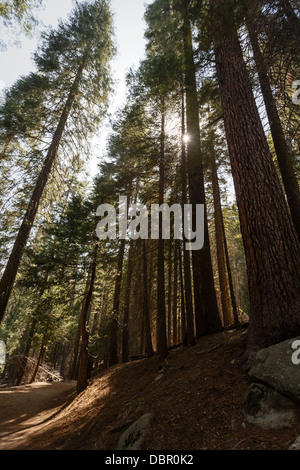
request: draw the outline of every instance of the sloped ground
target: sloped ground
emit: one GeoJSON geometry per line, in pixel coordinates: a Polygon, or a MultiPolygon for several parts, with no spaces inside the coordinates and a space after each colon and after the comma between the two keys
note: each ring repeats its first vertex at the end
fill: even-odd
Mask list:
{"type": "Polygon", "coordinates": [[[44,423],[35,425],[34,434],[30,433],[15,448],[21,449],[82,450],[98,449],[111,450],[116,449],[120,435],[135,420],[145,413],[152,412],[153,416],[147,440],[144,446],[144,450],[230,450],[257,449],[276,450],[287,449],[299,435],[299,429],[293,429],[277,431],[265,431],[248,424],[244,418],[242,410],[245,394],[250,381],[247,375],[241,372],[240,361],[244,351],[245,331],[227,332],[202,338],[194,348],[180,348],[172,351],[167,362],[161,364],[156,357],[114,367],[94,378],[88,389],[66,406],[67,399],[73,397],[72,392],[64,396],[65,407],[51,419],[44,423]]]}

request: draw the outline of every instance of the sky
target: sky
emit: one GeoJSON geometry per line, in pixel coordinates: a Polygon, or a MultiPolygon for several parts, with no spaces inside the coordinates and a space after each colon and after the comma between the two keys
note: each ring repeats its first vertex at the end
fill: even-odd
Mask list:
{"type": "MultiPolygon", "coordinates": [[[[117,82],[115,89],[115,93],[111,98],[111,102],[109,112],[111,114],[119,108],[125,100],[125,76],[130,67],[137,67],[140,60],[144,57],[145,45],[144,34],[145,24],[143,18],[146,4],[152,3],[153,0],[111,0],[111,4],[114,15],[115,33],[118,52],[112,64],[113,77],[117,82]]],[[[0,51],[0,88],[9,87],[13,84],[20,75],[25,75],[34,70],[34,65],[32,59],[33,54],[37,48],[38,40],[38,32],[36,32],[34,37],[30,39],[20,35],[18,38],[20,45],[9,45],[6,51],[0,51]]],[[[45,26],[49,25],[56,27],[59,18],[66,19],[73,6],[73,0],[47,0],[46,6],[38,15],[45,26]]],[[[103,129],[102,139],[98,143],[97,148],[99,152],[104,151],[105,141],[108,130],[106,125],[103,129]]],[[[93,159],[90,164],[90,170],[93,175],[97,171],[97,159],[93,159]]]]}

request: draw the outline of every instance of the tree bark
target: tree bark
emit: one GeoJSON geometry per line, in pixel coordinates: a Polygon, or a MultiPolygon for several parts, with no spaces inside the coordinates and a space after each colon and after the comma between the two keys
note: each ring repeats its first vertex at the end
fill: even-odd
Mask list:
{"type": "Polygon", "coordinates": [[[229,298],[229,293],[226,269],[226,264],[222,218],[223,218],[219,185],[215,153],[214,148],[214,139],[212,139],[211,146],[210,164],[211,168],[211,175],[213,192],[214,206],[215,230],[216,245],[218,269],[219,276],[221,300],[223,316],[223,322],[225,328],[232,325],[233,321],[229,298]]]}
{"type": "Polygon", "coordinates": [[[272,158],[257,108],[236,30],[229,30],[224,18],[232,14],[228,0],[211,0],[212,23],[214,30],[214,38],[215,56],[221,96],[225,127],[239,212],[247,265],[250,301],[250,324],[248,334],[248,363],[251,358],[251,353],[263,348],[300,334],[300,251],[298,238],[290,216],[283,192],[272,158]]]}
{"type": "Polygon", "coordinates": [[[80,320],[81,335],[82,341],[78,375],[77,384],[77,393],[79,394],[87,388],[88,384],[89,355],[89,338],[90,334],[87,325],[87,321],[90,309],[94,288],[96,277],[98,247],[97,243],[94,250],[93,259],[90,270],[90,275],[88,276],[87,287],[84,298],[81,311],[80,320]]]}
{"type": "Polygon", "coordinates": [[[182,249],[181,248],[181,243],[179,243],[178,246],[179,258],[180,280],[181,303],[181,320],[180,325],[181,335],[181,339],[184,346],[187,346],[188,342],[187,340],[186,321],[186,316],[185,295],[185,291],[184,280],[183,271],[182,254],[182,250],[183,248],[184,251],[184,246],[182,249]]]}
{"type": "MultiPolygon", "coordinates": [[[[186,342],[191,346],[195,344],[194,316],[192,284],[191,265],[191,258],[190,251],[186,249],[187,240],[184,235],[183,265],[184,276],[185,304],[185,313],[186,325],[184,343],[186,342]]],[[[181,179],[182,201],[182,207],[184,211],[184,205],[188,204],[187,187],[187,164],[186,145],[184,138],[186,132],[185,113],[185,96],[183,88],[182,91],[182,108],[181,117],[182,121],[181,125],[182,137],[181,160],[181,179]]],[[[184,233],[184,218],[183,220],[183,235],[184,233]]],[[[200,297],[198,295],[197,297],[200,302],[200,297]]],[[[200,303],[198,308],[202,308],[200,303]]]]}
{"type": "Polygon", "coordinates": [[[227,240],[224,221],[223,212],[222,215],[221,220],[222,224],[222,228],[224,244],[226,262],[230,292],[231,301],[232,305],[232,310],[234,319],[234,323],[236,327],[240,327],[240,321],[238,311],[236,296],[233,282],[231,266],[230,260],[227,240]]]}
{"type": "Polygon", "coordinates": [[[133,269],[134,242],[134,240],[131,240],[130,243],[128,259],[127,274],[125,289],[125,296],[123,318],[122,345],[122,362],[125,363],[129,361],[129,320],[130,306],[131,288],[133,269]]]}
{"type": "Polygon", "coordinates": [[[178,271],[178,240],[175,240],[174,257],[174,269],[173,290],[173,296],[172,317],[172,345],[176,345],[178,341],[178,330],[177,321],[178,303],[178,271]]]}
{"type": "Polygon", "coordinates": [[[261,51],[257,35],[253,14],[250,12],[247,18],[247,27],[255,61],[260,84],[267,113],[275,149],[283,183],[287,197],[287,199],[291,214],[299,239],[300,241],[300,191],[295,172],[293,158],[289,150],[285,137],[272,91],[267,68],[263,55],[261,51]]]}
{"type": "MultiPolygon", "coordinates": [[[[161,359],[166,359],[168,352],[166,326],[166,310],[165,287],[165,242],[162,236],[162,214],[160,211],[159,228],[158,253],[157,278],[157,345],[159,357],[161,359]]],[[[164,102],[162,103],[161,124],[160,152],[159,167],[159,205],[164,204],[165,178],[165,109],[164,102]]]]}
{"type": "Polygon", "coordinates": [[[194,294],[196,330],[196,338],[205,334],[219,332],[222,328],[218,307],[214,283],[208,227],[205,193],[203,167],[200,133],[199,111],[192,40],[192,34],[189,16],[189,0],[182,0],[182,9],[184,21],[183,34],[185,66],[185,78],[187,117],[187,132],[189,136],[188,147],[188,164],[189,186],[190,201],[193,206],[193,224],[195,224],[196,214],[196,204],[203,204],[205,208],[205,243],[203,249],[192,252],[193,266],[194,294]]]}
{"type": "Polygon", "coordinates": [[[113,312],[113,317],[111,321],[110,330],[110,336],[109,359],[109,366],[117,365],[119,361],[118,352],[118,323],[120,302],[121,288],[123,272],[123,265],[125,249],[125,240],[121,240],[120,245],[118,256],[118,260],[117,273],[115,287],[114,295],[113,312]]]}
{"type": "Polygon", "coordinates": [[[171,344],[172,322],[172,269],[172,244],[171,239],[168,244],[169,251],[168,252],[168,292],[167,313],[167,341],[169,347],[171,344]]]}
{"type": "Polygon", "coordinates": [[[42,362],[44,354],[46,349],[48,329],[48,325],[46,328],[46,329],[45,333],[44,333],[40,350],[36,366],[34,370],[33,374],[29,383],[31,384],[34,382],[35,382],[39,367],[42,362]]]}
{"type": "Polygon", "coordinates": [[[27,358],[28,358],[31,347],[33,336],[34,336],[37,324],[37,317],[36,317],[32,320],[31,324],[25,349],[22,355],[20,364],[20,368],[19,368],[16,382],[16,386],[20,386],[26,369],[27,363],[27,358]]]}
{"type": "MultiPolygon", "coordinates": [[[[123,266],[126,242],[125,239],[121,239],[120,246],[118,255],[117,266],[117,273],[116,277],[115,286],[113,308],[113,316],[111,321],[110,330],[109,362],[109,366],[117,365],[119,361],[118,352],[118,329],[119,315],[120,305],[121,289],[123,273],[123,266]]],[[[131,194],[131,189],[130,189],[127,196],[127,218],[128,216],[128,210],[131,194]]]]}
{"type": "Polygon", "coordinates": [[[144,287],[143,292],[144,290],[143,308],[145,332],[145,347],[147,356],[150,357],[154,354],[151,334],[150,315],[150,307],[149,309],[150,301],[150,295],[148,284],[148,264],[147,260],[146,241],[142,239],[143,247],[143,277],[144,287]]]}

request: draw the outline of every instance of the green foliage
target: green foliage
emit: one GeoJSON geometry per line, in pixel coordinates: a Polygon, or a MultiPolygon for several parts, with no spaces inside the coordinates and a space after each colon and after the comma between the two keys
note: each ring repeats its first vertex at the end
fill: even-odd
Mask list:
{"type": "Polygon", "coordinates": [[[31,36],[38,23],[36,16],[36,12],[43,6],[45,5],[45,0],[3,0],[0,4],[0,32],[4,34],[5,38],[0,36],[0,50],[6,48],[7,39],[7,35],[16,38],[16,35],[21,32],[25,33],[27,36],[31,36]]]}
{"type": "Polygon", "coordinates": [[[0,17],[5,25],[11,25],[15,21],[21,24],[26,32],[29,33],[31,29],[35,22],[33,14],[33,10],[38,8],[42,6],[45,0],[3,0],[0,5],[0,17]]]}

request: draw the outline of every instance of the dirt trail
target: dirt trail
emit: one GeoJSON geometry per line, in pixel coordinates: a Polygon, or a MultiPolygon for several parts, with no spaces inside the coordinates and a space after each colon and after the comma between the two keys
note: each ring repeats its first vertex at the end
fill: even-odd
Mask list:
{"type": "Polygon", "coordinates": [[[74,397],[75,386],[75,382],[55,382],[53,383],[36,383],[29,385],[4,389],[0,390],[0,450],[12,450],[21,449],[26,446],[26,441],[38,430],[41,425],[45,425],[53,417],[74,397]]]}

